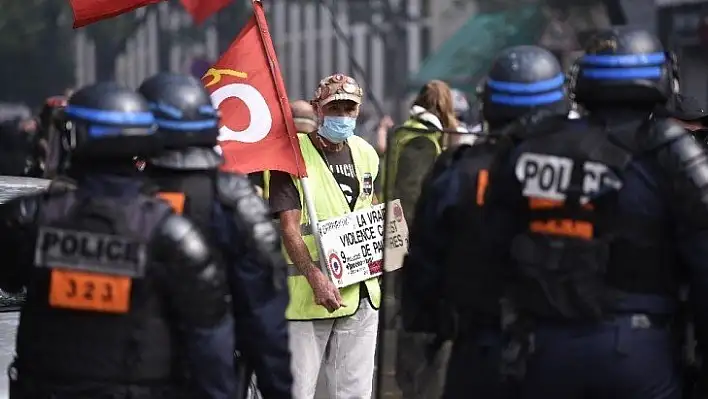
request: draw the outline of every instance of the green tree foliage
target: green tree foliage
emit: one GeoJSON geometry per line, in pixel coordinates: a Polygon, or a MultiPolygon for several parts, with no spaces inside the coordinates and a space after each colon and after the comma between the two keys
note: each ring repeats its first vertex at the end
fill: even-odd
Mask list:
{"type": "Polygon", "coordinates": [[[37,107],[44,97],[61,92],[72,81],[71,24],[71,13],[67,2],[54,0],[0,0],[0,61],[0,100],[22,102],[37,107]]]}
{"type": "MultiPolygon", "coordinates": [[[[60,94],[74,83],[74,46],[73,41],[76,31],[72,30],[73,17],[69,2],[65,0],[0,0],[0,77],[0,101],[22,102],[35,107],[40,105],[44,98],[53,95],[60,94]]],[[[97,77],[100,81],[113,78],[115,55],[123,50],[126,40],[135,29],[140,19],[138,14],[134,12],[119,17],[93,24],[83,28],[96,43],[97,77]]]]}

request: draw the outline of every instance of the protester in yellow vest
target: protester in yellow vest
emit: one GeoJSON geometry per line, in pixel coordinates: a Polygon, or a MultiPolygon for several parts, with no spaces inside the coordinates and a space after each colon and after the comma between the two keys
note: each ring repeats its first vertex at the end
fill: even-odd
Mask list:
{"type": "MultiPolygon", "coordinates": [[[[320,367],[324,363],[330,398],[368,398],[372,397],[375,353],[378,327],[378,310],[381,300],[380,286],[377,277],[339,290],[318,265],[319,253],[312,231],[299,180],[281,172],[272,171],[270,183],[270,204],[273,211],[279,215],[287,261],[290,265],[289,287],[291,297],[286,313],[289,325],[294,377],[293,394],[295,399],[313,399],[320,367]]],[[[315,132],[298,135],[318,221],[340,217],[354,211],[369,208],[376,202],[372,187],[378,172],[378,156],[373,147],[360,137],[353,136],[363,92],[355,80],[344,75],[338,74],[323,79],[319,85],[312,103],[317,113],[319,125],[315,132]]]]}
{"type": "MultiPolygon", "coordinates": [[[[390,182],[387,189],[387,200],[400,199],[403,210],[408,224],[412,224],[414,211],[424,177],[441,151],[442,133],[432,134],[420,133],[404,129],[395,133],[392,148],[388,148],[386,168],[386,180],[390,182]]],[[[421,88],[410,111],[410,117],[402,126],[420,129],[457,129],[458,125],[454,112],[451,92],[449,86],[444,82],[437,80],[433,80],[421,88]]]]}

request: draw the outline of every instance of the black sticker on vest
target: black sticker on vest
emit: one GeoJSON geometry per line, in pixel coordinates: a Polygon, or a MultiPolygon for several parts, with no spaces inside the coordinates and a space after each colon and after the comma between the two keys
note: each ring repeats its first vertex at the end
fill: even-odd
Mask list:
{"type": "Polygon", "coordinates": [[[39,231],[35,254],[35,265],[39,267],[57,268],[79,270],[90,272],[133,277],[144,277],[147,253],[146,245],[135,240],[120,236],[90,232],[41,227],[39,231]]]}
{"type": "Polygon", "coordinates": [[[373,178],[371,173],[364,173],[363,178],[362,196],[370,196],[373,192],[373,178]]]}

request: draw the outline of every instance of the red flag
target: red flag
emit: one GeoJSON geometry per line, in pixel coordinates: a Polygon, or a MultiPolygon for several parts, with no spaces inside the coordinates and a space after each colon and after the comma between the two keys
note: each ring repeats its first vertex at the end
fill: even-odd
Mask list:
{"type": "Polygon", "coordinates": [[[145,6],[163,1],[164,0],[70,0],[70,4],[74,14],[74,21],[73,28],[79,28],[101,20],[108,19],[126,13],[145,6]]]}
{"type": "Polygon", "coordinates": [[[269,169],[282,171],[304,178],[306,173],[284,84],[268,29],[262,6],[259,1],[253,1],[254,14],[219,61],[201,79],[211,94],[212,100],[222,113],[219,140],[225,159],[224,170],[248,173],[269,169]]]}
{"type": "Polygon", "coordinates": [[[196,24],[200,24],[210,17],[212,15],[228,5],[232,0],[180,0],[186,10],[192,17],[196,24]]]}

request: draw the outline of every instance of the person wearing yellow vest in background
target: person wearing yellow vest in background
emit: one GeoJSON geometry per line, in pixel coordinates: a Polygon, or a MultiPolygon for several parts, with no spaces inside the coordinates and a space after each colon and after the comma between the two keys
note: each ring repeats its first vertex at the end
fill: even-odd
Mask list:
{"type": "MultiPolygon", "coordinates": [[[[459,126],[454,110],[451,90],[445,82],[434,80],[422,87],[413,103],[409,118],[403,125],[403,129],[395,133],[392,144],[387,153],[386,180],[392,182],[387,187],[386,201],[399,199],[408,225],[412,225],[414,212],[420,193],[423,180],[441,152],[443,139],[442,133],[419,133],[405,128],[440,130],[444,129],[457,130],[459,126]]],[[[397,345],[395,377],[404,399],[441,397],[450,345],[446,342],[442,345],[433,344],[426,335],[411,333],[399,330],[397,336],[397,345]]],[[[398,272],[387,275],[386,293],[387,314],[397,314],[395,297],[398,297],[398,272]]]]}
{"type": "MultiPolygon", "coordinates": [[[[299,181],[284,173],[272,171],[270,183],[270,203],[272,210],[280,219],[286,258],[291,265],[288,282],[291,296],[285,317],[290,321],[289,326],[294,378],[293,395],[295,399],[314,399],[320,366],[324,364],[329,398],[370,398],[372,394],[381,291],[378,279],[374,278],[338,290],[327,274],[320,269],[318,249],[311,228],[299,181]]],[[[312,104],[316,110],[319,122],[317,130],[309,134],[298,134],[299,141],[306,168],[318,221],[340,217],[352,212],[368,208],[377,202],[372,187],[378,173],[379,160],[375,149],[363,139],[353,134],[363,93],[357,82],[351,77],[338,74],[323,79],[319,84],[312,104]]]]}
{"type": "Polygon", "coordinates": [[[414,211],[424,177],[441,151],[442,134],[419,133],[404,128],[429,129],[435,130],[442,129],[456,130],[458,125],[453,108],[452,97],[449,86],[445,82],[434,80],[422,87],[412,106],[409,119],[403,124],[403,130],[395,133],[392,148],[387,148],[386,180],[390,182],[387,187],[386,200],[399,199],[408,224],[412,225],[414,211]]]}

